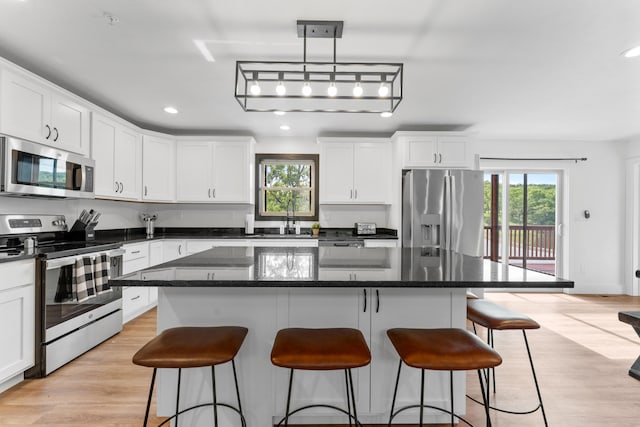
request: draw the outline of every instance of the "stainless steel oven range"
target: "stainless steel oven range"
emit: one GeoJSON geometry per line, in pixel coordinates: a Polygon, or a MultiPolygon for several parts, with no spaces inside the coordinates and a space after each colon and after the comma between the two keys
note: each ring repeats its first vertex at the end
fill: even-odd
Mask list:
{"type": "Polygon", "coordinates": [[[35,257],[36,281],[36,322],[35,341],[36,365],[25,373],[25,377],[34,378],[45,376],[122,330],[122,288],[109,288],[105,279],[107,272],[111,278],[121,275],[123,250],[120,243],[109,243],[90,241],[72,241],[64,216],[54,215],[0,215],[0,255],[6,259],[23,255],[32,250],[35,257]],[[93,290],[93,295],[83,295],[78,289],[80,285],[93,290]],[[99,276],[102,286],[99,292],[95,292],[99,276]],[[78,268],[83,268],[82,274],[78,274],[78,268]]]}

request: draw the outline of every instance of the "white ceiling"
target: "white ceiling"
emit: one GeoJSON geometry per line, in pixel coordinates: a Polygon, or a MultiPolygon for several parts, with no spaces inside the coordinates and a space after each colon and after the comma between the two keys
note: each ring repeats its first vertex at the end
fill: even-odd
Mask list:
{"type": "MultiPolygon", "coordinates": [[[[327,133],[372,132],[390,133],[399,129],[419,129],[442,125],[462,125],[484,137],[610,140],[640,135],[640,58],[624,59],[619,53],[640,43],[640,0],[341,0],[230,0],[0,0],[0,55],[144,127],[180,133],[184,131],[314,136],[327,133]],[[404,99],[393,117],[386,120],[374,114],[291,113],[281,118],[269,113],[244,113],[233,96],[236,60],[302,60],[302,40],[296,36],[296,20],[344,20],[344,37],[337,42],[338,61],[405,62],[404,99]],[[207,63],[192,40],[205,40],[216,61],[207,63]],[[172,117],[162,110],[167,105],[177,106],[181,113],[172,117]],[[117,16],[119,23],[110,26],[104,12],[117,16]],[[292,127],[287,133],[278,128],[284,122],[292,127]]],[[[308,60],[330,60],[332,41],[315,39],[308,42],[308,60]]]]}

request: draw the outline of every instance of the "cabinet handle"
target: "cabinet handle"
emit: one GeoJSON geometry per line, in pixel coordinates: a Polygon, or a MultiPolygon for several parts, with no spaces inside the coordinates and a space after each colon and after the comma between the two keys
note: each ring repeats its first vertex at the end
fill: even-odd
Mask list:
{"type": "Polygon", "coordinates": [[[147,196],[147,186],[144,186],[144,195],[147,196]]]}
{"type": "Polygon", "coordinates": [[[439,163],[442,163],[442,155],[443,154],[439,153],[439,163]]]}
{"type": "Polygon", "coordinates": [[[140,298],[140,295],[138,295],[132,298],[131,297],[131,301],[133,301],[140,298]]]}
{"type": "Polygon", "coordinates": [[[354,192],[354,199],[357,199],[357,189],[355,189],[354,192]]]}
{"type": "Polygon", "coordinates": [[[363,288],[364,300],[364,305],[363,312],[366,312],[367,308],[367,292],[366,287],[364,290],[363,288]]]}
{"type": "Polygon", "coordinates": [[[131,254],[137,254],[141,252],[140,250],[136,251],[132,251],[131,254]]]}
{"type": "Polygon", "coordinates": [[[119,189],[118,182],[116,181],[114,181],[114,191],[117,193],[119,189]]]}
{"type": "Polygon", "coordinates": [[[379,291],[380,290],[376,289],[376,313],[380,312],[379,311],[380,305],[380,300],[379,291]]]}
{"type": "Polygon", "coordinates": [[[213,188],[212,193],[213,198],[216,198],[216,190],[217,189],[213,188]]]}
{"type": "Polygon", "coordinates": [[[124,185],[121,181],[120,183],[120,193],[122,193],[124,188],[124,185]]]}
{"type": "Polygon", "coordinates": [[[178,247],[178,251],[179,255],[181,255],[181,251],[182,245],[179,245],[178,247]]]}
{"type": "Polygon", "coordinates": [[[56,127],[53,128],[56,133],[56,135],[54,139],[53,140],[55,143],[58,139],[59,135],[59,133],[56,127]]]}
{"type": "Polygon", "coordinates": [[[351,189],[350,192],[350,199],[353,199],[353,189],[351,189]]]}
{"type": "Polygon", "coordinates": [[[437,153],[434,153],[433,156],[433,163],[437,163],[437,153]]]}
{"type": "Polygon", "coordinates": [[[51,133],[52,131],[50,126],[48,124],[44,126],[47,128],[48,132],[47,136],[44,138],[49,139],[51,135],[51,133]]]}
{"type": "Polygon", "coordinates": [[[209,187],[208,192],[208,197],[211,198],[211,190],[209,187]]]}

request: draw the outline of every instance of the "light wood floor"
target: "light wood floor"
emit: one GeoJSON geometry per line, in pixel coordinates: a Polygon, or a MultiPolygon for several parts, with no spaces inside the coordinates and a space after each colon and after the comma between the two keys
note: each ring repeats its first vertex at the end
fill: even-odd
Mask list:
{"type": "MultiPolygon", "coordinates": [[[[623,310],[640,310],[640,297],[575,296],[560,294],[524,294],[490,293],[487,298],[529,315],[541,323],[543,328],[528,334],[550,426],[608,426],[640,426],[640,382],[626,375],[628,369],[640,352],[640,340],[630,326],[617,321],[617,312],[623,310]]],[[[155,311],[151,311],[125,325],[121,333],[44,379],[25,381],[0,395],[0,426],[94,426],[98,427],[141,426],[151,370],[133,365],[130,360],[132,355],[155,334],[155,311]]],[[[525,409],[534,406],[535,394],[520,332],[496,332],[497,349],[506,361],[498,370],[498,391],[494,396],[499,406],[515,409],[525,409]]],[[[540,412],[525,416],[504,415],[492,412],[493,426],[543,426],[540,412]]],[[[485,424],[481,406],[468,401],[468,420],[477,426],[485,424]]],[[[477,377],[474,372],[468,376],[468,394],[478,396],[477,377]]],[[[161,421],[153,418],[155,426],[161,421]]]]}

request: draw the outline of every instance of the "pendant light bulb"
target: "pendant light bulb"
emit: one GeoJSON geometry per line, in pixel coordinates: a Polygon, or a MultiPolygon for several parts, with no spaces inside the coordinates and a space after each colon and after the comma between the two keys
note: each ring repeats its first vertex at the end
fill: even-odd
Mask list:
{"type": "Polygon", "coordinates": [[[250,87],[250,91],[252,95],[256,96],[260,95],[261,91],[261,89],[257,81],[258,80],[254,80],[251,85],[250,87]]]}
{"type": "Polygon", "coordinates": [[[302,95],[306,97],[310,96],[312,93],[312,89],[308,82],[305,82],[302,88],[302,95]]]}
{"type": "Polygon", "coordinates": [[[381,97],[387,97],[389,93],[389,88],[387,84],[383,82],[380,86],[378,90],[378,95],[381,97]]]}
{"type": "Polygon", "coordinates": [[[381,113],[381,117],[383,118],[387,118],[392,117],[393,113],[390,111],[385,111],[381,113]]]}
{"type": "Polygon", "coordinates": [[[356,97],[361,97],[363,93],[363,89],[360,84],[360,82],[356,82],[354,87],[353,90],[353,95],[356,97]]]}
{"type": "Polygon", "coordinates": [[[286,93],[286,88],[281,80],[276,87],[276,94],[279,96],[284,96],[286,93]]]}
{"type": "Polygon", "coordinates": [[[336,87],[334,82],[331,82],[327,90],[328,96],[330,97],[334,97],[336,96],[338,92],[337,87],[336,87]]]}

